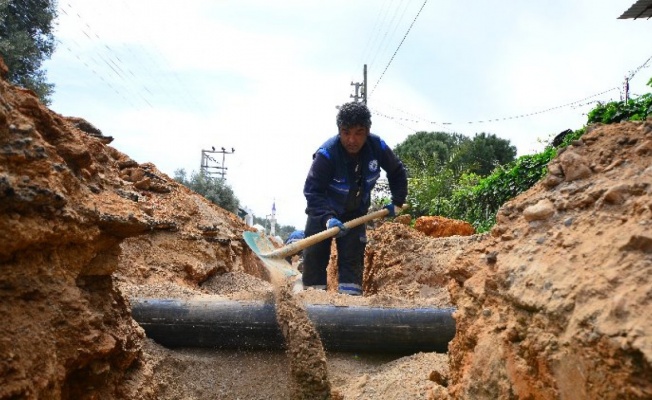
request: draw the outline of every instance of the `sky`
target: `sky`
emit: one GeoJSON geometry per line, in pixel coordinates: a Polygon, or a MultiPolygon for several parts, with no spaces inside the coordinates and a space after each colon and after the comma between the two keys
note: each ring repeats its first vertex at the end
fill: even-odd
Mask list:
{"type": "Polygon", "coordinates": [[[337,106],[353,100],[356,83],[363,83],[363,66],[367,66],[367,103],[372,112],[372,131],[394,147],[418,131],[461,133],[469,137],[485,131],[512,142],[520,156],[541,151],[556,134],[567,129],[580,129],[586,122],[586,113],[599,102],[621,100],[625,78],[629,77],[631,96],[652,92],[646,83],[652,76],[652,20],[618,19],[636,0],[551,0],[547,1],[487,0],[281,0],[272,2],[265,0],[59,0],[55,34],[58,49],[43,66],[55,88],[50,108],[61,115],[82,117],[114,139],[111,145],[140,163],[150,162],[172,178],[177,169],[199,172],[203,150],[226,148],[227,154],[214,154],[208,165],[225,168],[225,179],[242,205],[262,219],[270,216],[275,203],[277,223],[302,228],[305,223],[304,182],[316,149],[336,133],[337,106]]]}

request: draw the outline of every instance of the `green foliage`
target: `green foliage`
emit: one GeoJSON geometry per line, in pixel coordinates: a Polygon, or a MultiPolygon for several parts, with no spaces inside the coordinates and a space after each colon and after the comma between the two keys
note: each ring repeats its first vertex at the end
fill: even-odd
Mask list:
{"type": "Polygon", "coordinates": [[[449,169],[444,168],[434,175],[423,173],[408,179],[408,202],[410,206],[410,213],[415,217],[426,215],[441,215],[440,210],[446,208],[446,203],[451,194],[455,178],[453,171],[449,169]]]}
{"type": "Polygon", "coordinates": [[[0,53],[9,70],[7,78],[9,82],[33,90],[45,105],[49,104],[54,85],[46,82],[45,71],[40,69],[43,61],[50,58],[55,48],[55,40],[52,32],[57,6],[56,0],[0,0],[0,53]]]}
{"type": "Polygon", "coordinates": [[[516,147],[510,144],[508,140],[502,139],[493,134],[488,134],[483,132],[475,135],[472,140],[463,142],[454,154],[450,162],[449,167],[460,173],[474,173],[483,176],[489,175],[497,166],[506,164],[514,160],[516,155],[516,147]]]}
{"type": "Polygon", "coordinates": [[[278,225],[277,223],[276,231],[278,235],[282,238],[284,242],[286,241],[289,235],[297,229],[296,227],[289,225],[278,225]]]}
{"type": "MultiPolygon", "coordinates": [[[[531,187],[547,173],[547,164],[556,154],[556,150],[551,147],[539,154],[523,156],[514,160],[515,148],[506,141],[484,134],[475,136],[477,155],[481,154],[485,150],[488,158],[493,158],[496,166],[491,174],[485,176],[482,173],[492,166],[474,162],[475,158],[468,158],[462,162],[468,154],[473,154],[473,140],[466,143],[460,151],[469,153],[453,157],[450,163],[440,168],[434,175],[422,169],[409,179],[409,202],[412,214],[416,217],[424,215],[437,215],[469,222],[480,232],[488,231],[495,222],[496,212],[505,202],[531,187]],[[503,165],[500,163],[498,154],[504,156],[503,160],[510,160],[503,165]],[[492,149],[492,144],[496,144],[496,149],[492,149]]],[[[580,133],[573,132],[564,139],[566,144],[577,138],[580,133]]]]}
{"type": "Polygon", "coordinates": [[[488,231],[495,222],[495,216],[497,211],[505,202],[530,188],[547,174],[547,165],[557,153],[555,148],[550,147],[538,154],[522,156],[513,162],[505,166],[496,168],[492,174],[484,178],[466,175],[460,179],[449,201],[445,216],[451,218],[463,220],[472,224],[478,232],[488,231]]]}
{"type": "Polygon", "coordinates": [[[596,123],[602,123],[607,124],[620,122],[626,120],[638,121],[645,120],[648,116],[652,116],[652,94],[649,93],[627,101],[617,101],[605,103],[599,103],[594,109],[589,112],[587,124],[596,123]]]}
{"type": "MultiPolygon", "coordinates": [[[[483,133],[475,136],[474,141],[461,141],[460,146],[449,152],[450,158],[446,163],[435,157],[428,158],[431,153],[423,154],[413,149],[396,146],[403,149],[410,172],[408,201],[411,206],[411,212],[417,217],[423,215],[437,215],[469,222],[480,232],[488,231],[495,223],[495,216],[499,208],[506,202],[530,188],[547,175],[547,164],[557,155],[557,149],[551,146],[538,154],[522,156],[514,161],[515,149],[509,143],[483,133]],[[494,160],[490,163],[481,162],[485,160],[494,160]],[[491,173],[484,176],[491,169],[491,173]]],[[[612,102],[599,105],[589,112],[588,123],[615,123],[626,120],[643,120],[652,116],[652,94],[648,93],[626,102],[612,102]]],[[[583,135],[587,131],[584,127],[566,135],[558,148],[566,147],[583,135]]],[[[416,146],[425,139],[421,137],[416,146]]],[[[652,78],[648,83],[652,87],[652,78]]],[[[419,136],[427,136],[425,132],[419,136]]]]}
{"type": "Polygon", "coordinates": [[[452,134],[441,132],[420,132],[411,135],[402,143],[397,146],[395,151],[404,163],[409,173],[408,186],[410,213],[416,217],[424,215],[449,215],[452,211],[451,197],[460,179],[468,185],[468,179],[462,179],[463,175],[481,177],[487,175],[497,166],[511,162],[515,159],[516,150],[508,140],[501,139],[492,134],[480,133],[470,139],[458,134],[452,134]],[[421,146],[429,150],[423,150],[421,146]]]}
{"type": "Polygon", "coordinates": [[[487,175],[497,166],[513,161],[516,154],[516,149],[508,140],[500,139],[496,135],[484,133],[477,134],[471,139],[460,134],[443,132],[418,132],[407,137],[405,141],[396,146],[394,152],[405,164],[411,177],[415,177],[424,173],[431,174],[436,174],[445,168],[452,169],[457,176],[469,171],[483,175],[487,175]]]}
{"type": "Polygon", "coordinates": [[[586,128],[584,127],[580,129],[575,131],[565,136],[562,142],[557,148],[561,148],[569,146],[573,141],[578,140],[581,136],[585,134],[586,130],[586,128]]]}
{"type": "Polygon", "coordinates": [[[174,180],[203,196],[210,201],[228,211],[237,214],[239,206],[239,202],[231,188],[221,179],[202,173],[193,172],[188,179],[184,169],[179,169],[174,172],[174,180]]]}
{"type": "Polygon", "coordinates": [[[446,163],[450,160],[452,154],[461,144],[469,139],[461,134],[441,132],[425,132],[421,131],[410,135],[401,143],[395,147],[394,151],[399,158],[410,168],[407,169],[411,172],[415,169],[435,169],[446,163]]]}
{"type": "MultiPolygon", "coordinates": [[[[479,232],[487,231],[495,222],[495,214],[501,206],[510,199],[527,190],[547,175],[546,165],[557,155],[557,149],[548,146],[543,152],[537,154],[524,156],[504,167],[498,168],[490,175],[481,179],[475,184],[471,178],[465,181],[461,178],[450,199],[446,204],[448,208],[434,211],[441,211],[443,216],[464,220],[474,225],[479,232]]],[[[652,94],[648,93],[635,99],[624,102],[613,102],[605,104],[600,104],[589,113],[588,123],[615,123],[625,120],[642,120],[652,115],[652,94]]],[[[584,127],[565,136],[559,148],[566,147],[579,138],[587,131],[584,127]]]]}
{"type": "Polygon", "coordinates": [[[373,189],[371,193],[371,204],[370,208],[374,210],[378,210],[391,201],[391,193],[387,179],[379,179],[373,189]]]}

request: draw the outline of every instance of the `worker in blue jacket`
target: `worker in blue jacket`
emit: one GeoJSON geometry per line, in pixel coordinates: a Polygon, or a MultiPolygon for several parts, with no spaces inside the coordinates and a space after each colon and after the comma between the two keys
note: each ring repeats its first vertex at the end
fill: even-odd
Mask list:
{"type": "MultiPolygon", "coordinates": [[[[305,236],[308,237],[335,226],[341,229],[336,238],[338,259],[338,293],[361,296],[366,238],[365,224],[349,229],[343,223],[367,214],[371,201],[371,192],[379,177],[381,168],[386,173],[391,193],[391,203],[385,206],[389,211],[389,216],[394,216],[398,208],[404,205],[407,194],[407,175],[404,166],[391,149],[380,137],[370,133],[371,114],[365,103],[351,102],[340,107],[336,120],[339,133],[325,142],[313,156],[313,160],[304,187],[304,194],[307,200],[305,236]]],[[[323,241],[304,250],[302,279],[304,288],[326,289],[327,277],[326,269],[330,258],[330,241],[323,241]]]]}

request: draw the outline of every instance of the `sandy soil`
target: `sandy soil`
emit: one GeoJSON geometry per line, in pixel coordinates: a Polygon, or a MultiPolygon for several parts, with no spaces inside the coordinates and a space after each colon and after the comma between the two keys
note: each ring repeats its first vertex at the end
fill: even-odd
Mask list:
{"type": "MultiPolygon", "coordinates": [[[[400,290],[390,286],[381,294],[371,294],[361,297],[353,297],[330,292],[308,290],[293,294],[285,289],[279,294],[273,284],[242,272],[229,272],[211,277],[193,289],[163,282],[133,285],[117,274],[120,290],[132,298],[143,297],[189,299],[196,300],[217,296],[225,299],[243,301],[254,300],[273,301],[287,306],[279,315],[280,325],[291,323],[294,334],[300,336],[294,345],[288,340],[290,351],[245,351],[192,348],[182,349],[167,349],[149,340],[144,350],[150,358],[149,363],[155,366],[155,381],[161,399],[206,399],[215,397],[227,399],[246,398],[323,398],[322,393],[330,393],[333,398],[348,399],[367,399],[382,398],[403,399],[426,398],[433,388],[445,383],[448,375],[448,355],[440,353],[422,353],[411,356],[369,353],[326,353],[319,342],[314,342],[315,330],[298,307],[302,308],[309,304],[324,304],[340,306],[401,307],[450,307],[449,297],[436,287],[429,290],[410,291],[410,295],[402,295],[400,290]],[[404,382],[415,383],[415,390],[405,391],[404,382]]],[[[398,231],[404,236],[429,241],[428,237],[403,225],[386,223],[369,236],[395,237],[398,231]]],[[[433,252],[444,253],[456,248],[465,239],[457,237],[430,246],[433,252]]],[[[401,241],[395,239],[394,251],[397,255],[403,253],[401,241]]],[[[407,263],[420,263],[417,258],[407,263]]],[[[372,244],[368,255],[376,248],[372,244]]]]}
{"type": "MultiPolygon", "coordinates": [[[[61,116],[44,107],[31,92],[0,81],[0,320],[0,399],[246,399],[269,398],[406,399],[652,399],[652,121],[591,126],[583,138],[561,152],[548,166],[548,177],[502,207],[490,234],[459,236],[466,225],[437,218],[424,222],[426,234],[402,223],[386,222],[369,231],[362,298],[310,290],[292,296],[243,241],[242,233],[250,229],[240,219],[173,181],[150,163],[138,163],[109,145],[113,139],[82,118],[61,116]],[[286,351],[242,351],[208,348],[170,349],[154,342],[132,316],[132,301],[146,296],[161,299],[222,299],[276,303],[279,321],[288,344],[286,351]],[[454,309],[456,332],[445,353],[390,354],[336,353],[325,351],[304,309],[315,304],[364,307],[454,309]],[[456,236],[444,237],[432,232],[447,232],[456,236]]],[[[7,73],[0,61],[0,77],[7,73]]],[[[337,271],[329,271],[330,283],[337,271]]]]}

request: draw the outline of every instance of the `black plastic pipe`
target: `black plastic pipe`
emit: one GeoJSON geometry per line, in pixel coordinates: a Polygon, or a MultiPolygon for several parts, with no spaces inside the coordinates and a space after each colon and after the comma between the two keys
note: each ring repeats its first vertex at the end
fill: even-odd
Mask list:
{"type": "MultiPolygon", "coordinates": [[[[258,350],[265,349],[285,349],[284,339],[277,323],[274,304],[254,301],[202,300],[188,300],[137,298],[131,300],[133,317],[153,340],[166,347],[208,347],[212,348],[258,350]]],[[[328,351],[390,353],[413,354],[417,352],[447,352],[448,342],[455,336],[455,322],[452,316],[454,308],[393,308],[358,306],[308,305],[305,311],[319,333],[324,347],[328,351]]]]}

